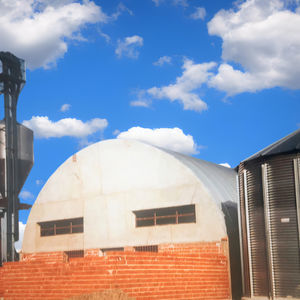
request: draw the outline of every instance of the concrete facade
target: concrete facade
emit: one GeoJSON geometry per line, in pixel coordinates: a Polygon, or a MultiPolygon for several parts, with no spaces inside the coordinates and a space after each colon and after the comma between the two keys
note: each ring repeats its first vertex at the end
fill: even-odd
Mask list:
{"type": "Polygon", "coordinates": [[[161,149],[135,141],[125,140],[107,140],[90,146],[75,154],[59,167],[46,183],[32,208],[26,227],[22,249],[22,253],[31,253],[85,249],[104,248],[172,243],[183,243],[217,241],[227,237],[227,233],[223,213],[221,208],[222,202],[236,202],[236,174],[234,170],[161,149]],[[177,206],[195,204],[196,216],[196,223],[154,226],[148,227],[136,227],[134,211],[138,210],[177,206]],[[84,217],[84,233],[40,237],[40,222],[73,218],[84,217]]]}

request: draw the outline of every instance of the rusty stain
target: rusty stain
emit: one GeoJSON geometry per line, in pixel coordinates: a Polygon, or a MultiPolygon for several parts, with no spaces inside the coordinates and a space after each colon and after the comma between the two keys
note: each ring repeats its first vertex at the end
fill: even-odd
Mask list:
{"type": "Polygon", "coordinates": [[[75,153],[72,157],[72,161],[75,162],[77,162],[77,157],[75,153]]]}

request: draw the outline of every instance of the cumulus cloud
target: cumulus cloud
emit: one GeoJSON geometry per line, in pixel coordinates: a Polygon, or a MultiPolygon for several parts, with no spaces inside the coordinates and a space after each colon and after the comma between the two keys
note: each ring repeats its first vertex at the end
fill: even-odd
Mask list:
{"type": "Polygon", "coordinates": [[[163,56],[161,57],[156,61],[152,64],[156,66],[161,66],[165,64],[170,64],[172,60],[173,59],[169,56],[163,56]]]}
{"type": "Polygon", "coordinates": [[[71,107],[71,105],[69,104],[63,104],[60,109],[61,112],[65,112],[69,110],[71,107]]]}
{"type": "Polygon", "coordinates": [[[220,163],[219,165],[223,166],[224,167],[231,168],[230,164],[226,163],[220,163]]]}
{"type": "Polygon", "coordinates": [[[213,62],[199,64],[195,64],[191,59],[185,59],[182,67],[183,71],[182,75],[176,79],[176,83],[161,87],[153,87],[145,91],[144,91],[144,98],[139,99],[140,102],[143,102],[149,106],[149,97],[153,99],[166,99],[172,102],[177,101],[183,104],[184,110],[192,110],[200,112],[207,109],[207,105],[198,95],[197,91],[202,85],[206,83],[209,78],[214,75],[211,71],[217,64],[213,62]]]}
{"type": "Polygon", "coordinates": [[[122,139],[131,139],[136,140],[150,144],[156,146],[178,152],[186,154],[197,154],[199,148],[191,135],[187,135],[179,128],[160,128],[154,129],[138,127],[133,127],[128,130],[122,132],[118,134],[117,138],[122,139]]]}
{"type": "Polygon", "coordinates": [[[34,197],[34,196],[31,192],[26,190],[22,190],[19,195],[20,198],[24,200],[33,199],[34,197]]]}
{"type": "Polygon", "coordinates": [[[0,18],[0,47],[2,51],[11,51],[16,55],[26,60],[28,67],[31,69],[42,67],[46,68],[54,65],[58,59],[64,56],[68,49],[68,42],[73,39],[78,40],[84,40],[80,33],[81,29],[87,24],[102,22],[107,24],[109,17],[93,1],[85,0],[79,3],[79,1],[21,0],[14,0],[6,1],[0,0],[0,9],[1,13],[0,18]]]}
{"type": "Polygon", "coordinates": [[[142,45],[143,47],[143,39],[141,36],[135,35],[133,36],[127,37],[122,40],[120,39],[118,40],[117,47],[115,51],[116,55],[120,58],[123,56],[126,56],[130,58],[138,58],[139,54],[139,49],[142,45]]]}
{"type": "Polygon", "coordinates": [[[190,17],[191,18],[195,20],[200,19],[200,20],[204,20],[206,15],[206,9],[203,7],[197,7],[194,12],[194,13],[191,14],[190,17]]]}
{"type": "MultiPolygon", "coordinates": [[[[300,76],[300,36],[299,32],[300,24],[300,20],[299,7],[294,10],[289,10],[284,1],[276,0],[248,0],[238,4],[236,9],[226,10],[219,11],[208,24],[208,30],[209,34],[221,37],[223,41],[222,48],[222,57],[224,61],[219,67],[217,75],[211,78],[209,82],[210,86],[226,92],[229,96],[244,92],[253,92],[268,88],[279,87],[283,87],[291,89],[300,89],[300,82],[298,79],[300,76]],[[238,69],[230,63],[232,62],[241,67],[238,69]]],[[[300,4],[296,1],[293,1],[296,6],[300,4]]]]}
{"type": "Polygon", "coordinates": [[[29,120],[23,121],[23,125],[27,126],[33,130],[36,138],[47,138],[58,137],[56,138],[67,136],[71,137],[84,138],[96,132],[101,132],[109,125],[106,119],[95,118],[88,121],[84,122],[75,118],[65,118],[58,121],[52,121],[46,116],[34,116],[29,120]]]}
{"type": "Polygon", "coordinates": [[[26,225],[27,224],[25,224],[21,222],[19,222],[19,242],[18,240],[15,244],[15,248],[17,252],[20,252],[21,248],[22,250],[22,245],[23,241],[24,233],[26,225]]]}

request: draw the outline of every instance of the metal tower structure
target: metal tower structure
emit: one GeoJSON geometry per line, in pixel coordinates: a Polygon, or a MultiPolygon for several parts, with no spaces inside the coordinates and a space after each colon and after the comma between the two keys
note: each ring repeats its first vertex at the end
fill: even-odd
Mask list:
{"type": "Polygon", "coordinates": [[[4,121],[0,122],[0,150],[0,228],[0,251],[0,262],[5,261],[12,261],[16,260],[15,249],[14,243],[19,239],[19,209],[26,208],[26,205],[21,206],[18,195],[33,164],[33,132],[22,125],[17,123],[16,116],[17,104],[19,95],[25,83],[25,62],[8,52],[0,52],[0,95],[4,94],[4,121]]]}

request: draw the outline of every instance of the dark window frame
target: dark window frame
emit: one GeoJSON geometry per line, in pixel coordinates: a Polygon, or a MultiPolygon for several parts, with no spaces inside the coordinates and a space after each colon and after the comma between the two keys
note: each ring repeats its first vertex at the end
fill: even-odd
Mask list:
{"type": "Polygon", "coordinates": [[[82,218],[78,218],[66,219],[49,221],[43,222],[39,222],[38,224],[40,227],[40,235],[41,237],[50,236],[63,235],[68,234],[72,234],[83,233],[84,231],[83,218],[81,217],[82,218]]]}
{"type": "Polygon", "coordinates": [[[136,227],[143,227],[156,226],[177,224],[192,223],[196,223],[196,217],[195,204],[188,205],[170,207],[160,208],[149,209],[143,210],[133,211],[136,217],[136,227]]]}

